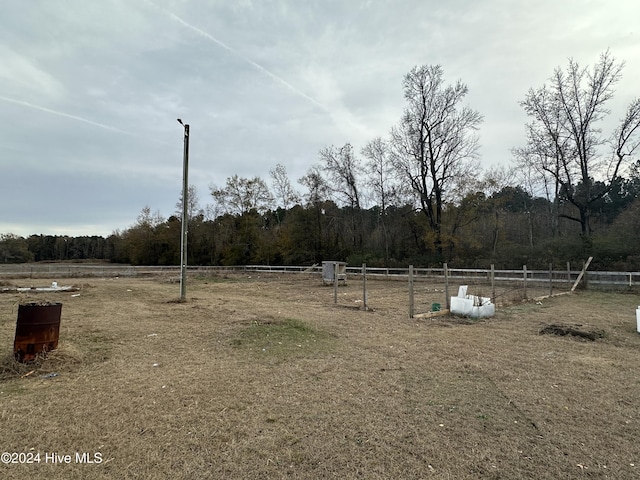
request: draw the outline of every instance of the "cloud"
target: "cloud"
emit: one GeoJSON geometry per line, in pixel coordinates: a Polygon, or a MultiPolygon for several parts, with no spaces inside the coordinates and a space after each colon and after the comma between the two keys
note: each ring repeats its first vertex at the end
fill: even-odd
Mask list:
{"type": "Polygon", "coordinates": [[[54,100],[60,99],[65,93],[65,89],[62,83],[52,75],[36,65],[32,59],[22,55],[5,45],[0,45],[0,58],[2,58],[2,62],[0,62],[0,81],[2,81],[3,89],[4,93],[11,92],[28,92],[31,96],[43,98],[44,97],[54,100]]]}
{"type": "Polygon", "coordinates": [[[175,21],[213,42],[224,49],[235,55],[295,94],[302,97],[323,110],[328,111],[327,107],[291,84],[284,79],[242,54],[237,50],[216,38],[212,35],[188,22],[174,13],[164,8],[157,5],[149,0],[146,0],[147,3],[152,5],[160,10],[175,21]]]}
{"type": "Polygon", "coordinates": [[[616,119],[637,93],[636,80],[640,75],[640,44],[636,21],[640,14],[640,3],[620,0],[613,9],[603,0],[594,0],[581,9],[553,0],[516,4],[509,0],[474,2],[467,0],[343,1],[304,2],[285,0],[272,2],[209,0],[107,0],[102,2],[33,0],[26,2],[0,2],[0,106],[7,121],[0,130],[0,167],[11,188],[0,188],[0,205],[14,205],[19,196],[24,224],[59,227],[103,224],[102,232],[128,226],[145,204],[170,216],[181,188],[182,128],[176,121],[179,116],[191,125],[190,181],[196,185],[205,204],[208,183],[224,184],[226,176],[266,177],[276,163],[285,165],[293,183],[317,160],[320,148],[350,142],[357,151],[374,136],[386,137],[391,127],[399,121],[404,105],[402,78],[415,65],[442,63],[447,83],[460,79],[470,87],[467,103],[486,117],[480,131],[483,164],[509,163],[509,149],[522,143],[525,117],[518,104],[529,87],[539,86],[571,55],[583,64],[592,64],[609,45],[617,58],[628,61],[611,109],[616,119]],[[57,190],[48,187],[52,179],[62,186],[64,197],[79,213],[43,210],[57,190]]]}
{"type": "MultiPolygon", "coordinates": [[[[149,4],[153,6],[178,23],[212,42],[237,57],[291,92],[296,95],[304,99],[330,116],[337,126],[348,129],[355,128],[365,134],[371,134],[370,130],[358,121],[358,119],[346,108],[337,101],[322,102],[293,85],[288,81],[250,58],[231,46],[198,27],[194,25],[167,9],[158,5],[150,0],[144,0],[149,4]]],[[[315,87],[319,86],[317,82],[311,82],[310,85],[315,92],[315,87]]],[[[324,97],[331,99],[327,93],[327,89],[323,89],[322,92],[324,97]]],[[[329,78],[325,78],[326,83],[329,78]]],[[[307,80],[311,79],[307,76],[307,80]]]]}

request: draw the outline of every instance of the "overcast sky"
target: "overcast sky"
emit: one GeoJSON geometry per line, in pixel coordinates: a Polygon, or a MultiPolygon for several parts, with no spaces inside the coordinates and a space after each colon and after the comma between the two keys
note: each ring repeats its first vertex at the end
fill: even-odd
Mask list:
{"type": "Polygon", "coordinates": [[[0,233],[29,234],[105,235],[132,225],[145,205],[167,217],[174,213],[182,185],[183,128],[175,120],[181,117],[191,128],[189,183],[196,185],[202,206],[209,202],[209,185],[223,185],[230,175],[265,178],[278,162],[285,166],[294,185],[317,159],[320,148],[350,142],[357,152],[375,136],[386,137],[404,109],[402,78],[413,66],[427,64],[442,64],[447,84],[460,79],[470,87],[465,102],[485,116],[480,132],[482,166],[510,164],[510,148],[523,144],[525,116],[519,104],[529,88],[542,86],[557,66],[566,66],[569,57],[591,66],[606,49],[626,64],[612,107],[614,117],[621,117],[626,104],[640,94],[640,3],[636,0],[394,0],[277,1],[239,0],[1,0],[0,9],[0,233]]]}

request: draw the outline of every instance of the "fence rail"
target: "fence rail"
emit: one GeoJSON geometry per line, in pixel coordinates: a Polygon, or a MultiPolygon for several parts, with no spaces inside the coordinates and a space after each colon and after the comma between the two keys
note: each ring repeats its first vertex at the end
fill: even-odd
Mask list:
{"type": "MultiPolygon", "coordinates": [[[[138,266],[116,265],[64,264],[0,264],[0,278],[29,278],[58,277],[62,278],[83,277],[132,277],[155,276],[180,276],[180,266],[138,266]]],[[[493,270],[495,282],[525,282],[533,284],[539,283],[559,285],[573,285],[581,270],[529,270],[525,268],[521,270],[493,270]]],[[[198,275],[245,272],[291,274],[322,274],[322,265],[297,266],[241,265],[243,266],[188,266],[188,275],[198,275]]],[[[584,280],[588,285],[640,287],[640,272],[587,271],[584,280]]],[[[448,275],[450,280],[462,281],[472,283],[488,282],[491,277],[491,269],[448,268],[448,275]]],[[[390,268],[366,267],[366,275],[371,278],[408,279],[409,268],[390,268]]],[[[444,279],[444,268],[426,268],[414,267],[414,278],[418,281],[432,279],[438,281],[444,279]]],[[[362,266],[347,266],[347,275],[353,277],[362,275],[362,266]]]]}

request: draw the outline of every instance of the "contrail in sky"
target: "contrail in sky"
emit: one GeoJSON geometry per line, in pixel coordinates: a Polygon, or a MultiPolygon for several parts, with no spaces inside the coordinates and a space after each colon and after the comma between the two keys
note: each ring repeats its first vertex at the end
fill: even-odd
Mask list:
{"type": "Polygon", "coordinates": [[[165,142],[161,142],[157,140],[150,139],[141,136],[135,133],[130,132],[108,125],[93,121],[85,118],[51,109],[24,101],[16,99],[0,96],[0,100],[37,110],[71,119],[108,130],[135,137],[142,138],[159,143],[166,144],[165,142]]]}
{"type": "Polygon", "coordinates": [[[329,112],[329,108],[297,88],[282,78],[268,70],[228,45],[208,33],[189,23],[172,12],[156,4],[150,0],[146,1],[179,23],[212,41],[221,47],[237,56],[257,69],[278,83],[284,86],[296,94],[306,99],[326,112],[329,112]]]}
{"type": "Polygon", "coordinates": [[[72,119],[105,129],[110,130],[129,135],[135,135],[131,133],[108,125],[103,124],[77,116],[54,110],[44,107],[32,104],[28,102],[11,98],[0,96],[0,100],[38,110],[52,114],[72,119]]]}

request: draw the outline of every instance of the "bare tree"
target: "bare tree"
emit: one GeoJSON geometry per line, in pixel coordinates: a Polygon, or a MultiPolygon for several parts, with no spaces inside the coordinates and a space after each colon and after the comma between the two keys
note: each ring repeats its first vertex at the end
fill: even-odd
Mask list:
{"type": "Polygon", "coordinates": [[[227,178],[225,187],[219,188],[211,185],[211,193],[214,199],[223,211],[238,215],[243,215],[255,209],[259,213],[263,213],[272,207],[273,198],[264,180],[258,177],[250,178],[239,177],[235,175],[227,178]]]}
{"type": "Polygon", "coordinates": [[[624,63],[618,63],[607,50],[592,68],[582,67],[570,58],[566,71],[558,67],[546,86],[536,89],[530,89],[521,105],[532,120],[526,127],[527,147],[518,151],[519,156],[530,164],[538,163],[538,167],[553,178],[559,187],[558,197],[564,198],[578,210],[578,216],[563,212],[561,216],[580,223],[582,235],[588,238],[592,232],[591,219],[591,206],[610,192],[612,184],[639,145],[640,102],[637,98],[630,105],[618,128],[607,138],[603,136],[599,123],[611,112],[605,107],[614,94],[614,88],[620,79],[624,63]],[[597,181],[600,188],[594,188],[597,181]]]}
{"type": "Polygon", "coordinates": [[[320,157],[324,164],[324,169],[328,176],[328,186],[332,192],[340,196],[352,209],[359,209],[361,205],[360,201],[359,188],[357,184],[357,176],[361,171],[361,167],[359,162],[353,151],[351,144],[347,143],[342,147],[338,148],[333,146],[322,149],[319,153],[320,157]]]}
{"type": "Polygon", "coordinates": [[[135,227],[139,227],[148,229],[152,229],[163,223],[165,220],[162,216],[159,209],[152,213],[151,209],[148,205],[143,207],[140,213],[137,218],[135,227]]]}
{"type": "MultiPolygon", "coordinates": [[[[486,197],[492,199],[491,206],[491,236],[492,254],[495,256],[497,252],[498,242],[501,236],[501,232],[504,227],[504,221],[500,218],[501,214],[501,202],[496,200],[495,196],[506,188],[513,186],[515,174],[515,170],[502,167],[493,167],[485,171],[482,184],[486,197]]],[[[489,221],[488,217],[486,220],[489,221]]]]}
{"type": "Polygon", "coordinates": [[[315,216],[316,228],[314,244],[314,255],[317,262],[321,259],[322,243],[322,217],[324,213],[322,205],[328,198],[329,191],[326,180],[322,175],[322,171],[317,165],[310,167],[306,174],[298,180],[298,183],[306,187],[307,191],[303,196],[304,201],[308,207],[312,207],[315,212],[315,216]]]}
{"type": "Polygon", "coordinates": [[[478,141],[475,133],[482,121],[481,114],[467,106],[458,105],[468,92],[468,87],[459,80],[453,85],[444,86],[442,66],[424,66],[413,68],[405,77],[403,82],[405,98],[408,104],[399,125],[393,128],[391,134],[391,152],[394,165],[411,187],[434,235],[434,246],[437,253],[442,254],[442,214],[447,195],[459,179],[468,174],[474,169],[473,161],[477,158],[478,141]]]}
{"type": "Polygon", "coordinates": [[[610,143],[614,147],[615,158],[616,162],[624,162],[636,152],[640,146],[640,98],[635,98],[628,107],[625,115],[621,121],[619,126],[614,132],[610,143]]]}
{"type": "MultiPolygon", "coordinates": [[[[558,204],[557,199],[559,192],[559,187],[555,179],[546,174],[540,169],[531,168],[526,163],[520,162],[516,164],[516,183],[528,194],[531,199],[542,198],[546,200],[545,216],[549,221],[548,225],[550,229],[552,237],[557,237],[558,233],[557,208],[558,204]],[[553,192],[551,188],[556,188],[553,192]]],[[[527,206],[526,212],[528,223],[528,238],[530,247],[534,247],[533,236],[534,221],[537,211],[531,206],[527,206]]]]}
{"type": "Polygon", "coordinates": [[[557,237],[559,233],[559,227],[558,223],[561,185],[557,179],[559,178],[558,172],[560,165],[558,160],[559,156],[548,157],[548,154],[542,153],[536,153],[530,146],[523,148],[518,148],[511,150],[516,162],[516,166],[521,177],[521,182],[526,186],[526,190],[534,197],[538,193],[548,201],[549,226],[552,237],[557,237]],[[548,158],[555,158],[556,162],[550,163],[548,158]],[[549,174],[550,167],[556,174],[549,174]]]}
{"type": "Polygon", "coordinates": [[[383,235],[385,256],[384,254],[385,266],[388,266],[389,254],[389,233],[387,227],[386,217],[388,207],[398,199],[400,190],[400,186],[390,157],[389,146],[382,138],[376,137],[368,143],[362,150],[362,154],[367,160],[365,164],[366,176],[367,182],[370,186],[374,203],[379,207],[380,211],[378,219],[383,235]]]}
{"type": "Polygon", "coordinates": [[[272,181],[272,187],[277,204],[285,210],[287,210],[300,201],[300,196],[294,189],[287,175],[286,168],[281,164],[277,164],[276,167],[269,171],[272,181]]]}
{"type": "Polygon", "coordinates": [[[367,160],[364,166],[366,172],[366,177],[367,183],[371,188],[373,200],[380,208],[383,215],[389,206],[397,202],[399,196],[401,196],[401,185],[397,180],[397,175],[391,157],[389,144],[380,137],[376,137],[368,143],[362,150],[362,154],[367,160]]]}
{"type": "Polygon", "coordinates": [[[306,174],[297,181],[299,183],[307,188],[307,192],[303,196],[304,200],[308,206],[318,206],[327,199],[329,191],[326,179],[323,176],[319,167],[314,165],[315,166],[310,167],[306,174]]]}
{"type": "MultiPolygon", "coordinates": [[[[200,208],[199,203],[199,197],[197,191],[196,185],[189,185],[188,190],[187,213],[187,217],[189,221],[200,215],[204,215],[204,211],[200,208]]],[[[176,206],[175,214],[177,218],[181,218],[183,208],[182,204],[183,200],[183,194],[181,190],[176,206]]]]}

